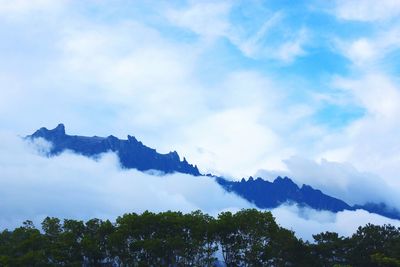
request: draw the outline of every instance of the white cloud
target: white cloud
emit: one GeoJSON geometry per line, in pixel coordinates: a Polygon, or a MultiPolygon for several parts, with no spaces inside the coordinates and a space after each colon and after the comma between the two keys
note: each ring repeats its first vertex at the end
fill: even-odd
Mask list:
{"type": "Polygon", "coordinates": [[[352,63],[352,67],[358,70],[370,71],[373,72],[384,68],[386,60],[390,59],[390,54],[400,48],[399,42],[400,40],[400,29],[399,24],[395,23],[381,26],[379,31],[374,31],[370,34],[354,38],[350,40],[337,39],[334,41],[336,48],[340,54],[346,57],[352,63]]]}
{"type": "Polygon", "coordinates": [[[343,90],[349,90],[359,104],[367,110],[370,116],[376,117],[377,119],[388,120],[394,119],[400,112],[400,91],[396,83],[392,82],[390,78],[382,74],[376,73],[368,73],[359,79],[355,79],[337,78],[334,82],[334,86],[343,90]]]}
{"type": "Polygon", "coordinates": [[[359,83],[360,95],[366,102],[373,102],[362,104],[370,110],[367,115],[338,132],[328,133],[320,139],[320,150],[310,154],[309,159],[304,158],[305,152],[298,153],[293,157],[283,160],[285,167],[278,171],[275,167],[257,171],[255,175],[271,180],[275,179],[278,175],[291,177],[298,185],[307,184],[319,189],[324,193],[345,201],[351,205],[372,202],[378,203],[383,202],[400,210],[400,201],[398,190],[400,183],[396,177],[400,167],[400,147],[397,143],[397,138],[400,133],[400,127],[397,120],[398,109],[397,98],[398,91],[391,86],[386,87],[384,81],[376,83],[371,81],[359,83]],[[377,86],[376,95],[370,94],[369,87],[377,86]],[[380,104],[387,102],[387,106],[380,104]],[[387,97],[387,100],[380,100],[387,97]]]}
{"type": "Polygon", "coordinates": [[[345,55],[351,62],[357,66],[366,66],[372,63],[378,56],[379,51],[371,41],[365,38],[361,38],[350,42],[337,41],[337,45],[343,55],[345,55]]]}
{"type": "Polygon", "coordinates": [[[378,215],[369,213],[363,210],[349,211],[338,212],[337,214],[323,211],[317,211],[305,208],[300,208],[296,206],[281,206],[272,210],[273,215],[275,216],[278,223],[285,228],[294,230],[297,234],[297,236],[305,240],[313,241],[312,235],[315,234],[327,231],[336,232],[343,236],[350,236],[355,233],[358,227],[366,225],[367,223],[371,223],[377,225],[391,224],[397,227],[400,226],[400,221],[396,220],[392,220],[378,215]]]}
{"type": "Polygon", "coordinates": [[[192,151],[188,151],[189,158],[195,158],[198,166],[206,166],[206,172],[235,174],[241,177],[253,172],[254,166],[261,165],[259,161],[264,159],[266,155],[270,153],[280,146],[280,138],[271,130],[261,125],[257,120],[260,115],[258,110],[250,107],[245,109],[235,109],[225,110],[221,112],[215,113],[193,125],[189,126],[186,133],[187,142],[196,144],[196,148],[192,151]]]}
{"type": "Polygon", "coordinates": [[[34,12],[49,11],[54,11],[59,9],[66,4],[66,0],[53,1],[51,0],[15,0],[11,1],[5,0],[0,0],[0,15],[9,18],[16,18],[20,16],[25,16],[30,13],[34,12]]]}
{"type": "Polygon", "coordinates": [[[323,148],[315,158],[325,158],[331,161],[349,162],[359,170],[373,174],[376,179],[366,179],[365,183],[361,183],[372,196],[386,201],[398,206],[392,192],[397,192],[400,185],[397,174],[400,170],[400,147],[397,143],[397,137],[400,133],[400,125],[397,118],[400,113],[400,88],[398,78],[394,75],[396,67],[395,56],[399,49],[400,34],[398,21],[396,17],[400,11],[399,1],[382,1],[378,4],[373,1],[337,1],[336,15],[342,19],[359,21],[364,23],[358,25],[365,30],[351,34],[356,37],[336,39],[338,52],[350,61],[348,75],[333,76],[331,87],[336,90],[340,90],[345,93],[350,101],[346,105],[358,106],[365,111],[365,116],[353,122],[340,132],[327,134],[321,141],[323,148]],[[389,194],[383,197],[385,189],[389,194]],[[372,184],[377,188],[375,193],[372,184]],[[375,22],[370,24],[364,22],[375,22]]]}
{"type": "MultiPolygon", "coordinates": [[[[117,157],[113,153],[105,154],[97,161],[68,152],[52,158],[42,157],[36,149],[48,149],[48,143],[42,140],[29,144],[14,136],[2,132],[0,136],[3,141],[0,145],[0,150],[6,153],[0,153],[0,193],[2,197],[0,204],[0,211],[2,215],[0,223],[3,228],[11,228],[21,225],[22,221],[29,219],[34,220],[37,224],[46,216],[55,216],[61,218],[70,218],[86,220],[94,217],[113,220],[118,216],[128,212],[141,212],[148,210],[155,212],[170,210],[179,210],[183,212],[188,212],[199,209],[216,217],[219,212],[228,210],[235,211],[244,208],[252,208],[252,205],[236,196],[226,192],[212,179],[207,177],[194,177],[189,175],[177,174],[162,176],[151,175],[134,170],[122,170],[118,165],[117,157]]],[[[295,231],[297,236],[307,240],[312,240],[311,235],[324,231],[335,231],[343,235],[349,235],[355,231],[358,226],[368,223],[382,224],[389,223],[399,226],[399,221],[395,221],[362,211],[347,211],[334,214],[328,212],[283,205],[271,211],[282,226],[295,231]]]]}
{"type": "Polygon", "coordinates": [[[378,2],[373,0],[365,0],[361,1],[355,0],[336,0],[335,5],[334,12],[337,17],[344,20],[351,20],[367,22],[371,21],[371,22],[375,21],[386,20],[394,18],[400,14],[400,5],[399,1],[395,0],[382,0],[378,2]]]}
{"type": "Polygon", "coordinates": [[[226,35],[229,29],[230,25],[228,18],[231,6],[231,3],[227,1],[217,2],[208,1],[202,2],[193,1],[187,9],[171,9],[166,12],[167,18],[174,24],[181,27],[186,28],[195,33],[207,39],[211,39],[226,35]]]}
{"type": "MultiPolygon", "coordinates": [[[[366,202],[384,202],[395,207],[399,208],[398,190],[400,183],[396,177],[400,167],[400,147],[397,141],[400,131],[400,125],[398,119],[400,112],[400,88],[396,79],[376,69],[374,72],[366,71],[352,77],[338,77],[334,79],[333,87],[344,91],[349,97],[351,104],[362,107],[365,111],[365,115],[339,131],[329,132],[320,135],[318,147],[309,157],[320,163],[299,158],[291,158],[285,161],[290,176],[299,182],[309,184],[328,194],[344,200],[352,204],[362,204],[366,202]]],[[[306,153],[302,151],[299,155],[303,157],[306,153]]]]}
{"type": "Polygon", "coordinates": [[[312,185],[314,188],[319,189],[326,194],[344,200],[350,205],[359,204],[364,204],[368,202],[373,202],[377,203],[384,202],[397,208],[400,209],[399,198],[396,190],[392,188],[386,181],[377,175],[358,171],[355,167],[348,163],[343,163],[328,161],[323,159],[318,163],[314,161],[294,157],[284,161],[288,169],[288,175],[294,179],[299,185],[304,184],[312,185]]]}
{"type": "MultiPolygon", "coordinates": [[[[12,124],[16,133],[25,134],[41,126],[52,126],[62,122],[84,134],[115,135],[120,136],[129,133],[144,136],[150,127],[154,135],[159,133],[153,129],[168,129],[173,130],[183,123],[191,120],[204,110],[202,97],[198,91],[199,85],[192,74],[198,49],[194,46],[189,46],[166,39],[156,30],[133,20],[117,22],[111,26],[106,23],[94,23],[88,19],[61,16],[52,26],[43,21],[37,22],[41,27],[26,25],[26,31],[32,31],[31,36],[20,52],[25,56],[23,62],[16,60],[12,65],[5,61],[0,64],[1,101],[6,103],[0,107],[0,113],[8,124],[12,124]],[[38,40],[40,47],[47,51],[49,59],[38,53],[36,44],[31,40],[38,40]],[[26,120],[16,119],[21,114],[29,114],[30,119],[26,120]],[[40,39],[43,36],[53,36],[49,39],[40,39]]],[[[16,41],[13,34],[3,38],[16,41]]],[[[4,57],[9,57],[7,51],[3,51],[4,57]]],[[[20,58],[16,54],[10,58],[20,58]]]]}
{"type": "MultiPolygon", "coordinates": [[[[279,111],[286,100],[284,90],[277,90],[281,86],[257,71],[230,71],[211,85],[204,85],[197,76],[202,54],[209,48],[200,44],[188,44],[167,39],[156,29],[134,20],[115,21],[110,25],[106,23],[94,23],[89,20],[66,18],[60,18],[60,25],[66,23],[50,43],[44,42],[49,51],[55,51],[45,68],[37,68],[34,76],[30,70],[19,69],[15,72],[18,83],[14,84],[9,78],[0,81],[3,88],[13,88],[18,86],[19,90],[2,90],[0,94],[6,103],[11,103],[4,112],[5,119],[13,126],[14,131],[20,134],[27,134],[42,126],[52,127],[60,122],[65,123],[72,134],[108,136],[112,134],[123,138],[127,133],[135,135],[146,144],[156,148],[162,152],[177,150],[191,162],[199,165],[201,169],[240,176],[244,176],[266,164],[270,166],[282,166],[280,159],[281,155],[291,156],[291,150],[282,146],[277,133],[299,119],[298,107],[289,107],[283,112],[279,111]],[[27,114],[28,119],[17,119],[18,114],[27,114]],[[211,153],[214,157],[199,152],[198,148],[211,153]],[[244,154],[247,159],[243,161],[244,154]]],[[[29,65],[41,62],[41,58],[26,58],[29,65]]],[[[39,31],[51,32],[56,28],[44,26],[39,31]]]]}
{"type": "Polygon", "coordinates": [[[188,212],[199,209],[214,215],[224,210],[236,210],[253,206],[232,194],[225,192],[213,179],[205,177],[197,177],[181,174],[174,174],[163,176],[156,176],[133,170],[124,170],[120,169],[117,158],[114,154],[105,154],[97,161],[81,156],[67,152],[56,157],[48,158],[40,155],[35,151],[39,147],[45,149],[42,142],[33,146],[28,145],[18,138],[2,133],[1,140],[0,167],[2,171],[0,175],[0,192],[2,196],[2,200],[0,204],[1,222],[2,227],[12,227],[20,224],[23,220],[30,219],[40,220],[45,216],[56,216],[62,218],[70,218],[87,219],[95,217],[114,219],[123,213],[132,212],[177,210],[188,212]]]}
{"type": "Polygon", "coordinates": [[[166,18],[158,14],[147,14],[153,19],[149,22],[140,17],[136,5],[113,8],[103,4],[92,10],[87,3],[79,4],[73,2],[33,0],[0,2],[0,17],[8,22],[0,25],[1,44],[0,55],[0,109],[1,129],[17,134],[28,134],[42,126],[52,127],[63,121],[71,134],[106,136],[112,134],[122,137],[129,133],[135,135],[146,144],[164,152],[176,149],[192,163],[199,164],[202,169],[230,174],[237,178],[253,173],[259,168],[286,169],[281,160],[296,155],[317,159],[324,158],[330,161],[351,162],[358,170],[371,172],[380,176],[389,185],[399,189],[400,183],[397,178],[400,164],[398,143],[399,125],[396,119],[399,105],[397,81],[380,69],[390,53],[398,49],[399,31],[391,23],[384,34],[380,23],[378,32],[372,36],[362,36],[349,41],[343,41],[339,51],[353,63],[356,75],[337,78],[334,86],[342,88],[353,100],[345,101],[345,105],[360,105],[368,111],[367,116],[345,129],[330,131],[310,119],[317,109],[304,86],[291,76],[283,76],[285,81],[276,81],[280,71],[264,63],[270,58],[287,64],[307,52],[304,47],[309,43],[312,30],[302,25],[294,29],[284,23],[290,19],[283,11],[275,13],[267,10],[256,23],[243,25],[231,18],[232,2],[191,2],[184,8],[169,9],[166,18]],[[223,52],[214,47],[212,41],[222,37],[234,44],[247,57],[265,60],[250,71],[244,71],[240,61],[219,57],[223,52]],[[190,30],[201,38],[181,38],[181,29],[190,30]],[[202,82],[210,72],[218,78],[213,81],[202,82]],[[292,86],[281,86],[286,83],[292,86]]]}
{"type": "Polygon", "coordinates": [[[305,54],[304,46],[309,40],[307,31],[304,28],[296,30],[294,34],[287,35],[288,30],[281,25],[284,18],[283,12],[265,13],[266,20],[258,27],[247,27],[241,24],[242,22],[233,21],[230,16],[234,8],[241,9],[240,4],[226,1],[216,3],[207,1],[205,2],[191,2],[188,7],[181,9],[170,9],[166,14],[166,16],[172,24],[190,31],[196,34],[207,42],[212,42],[219,38],[225,38],[237,47],[245,56],[256,59],[273,59],[288,64],[293,62],[296,58],[305,54]]]}
{"type": "Polygon", "coordinates": [[[280,22],[282,21],[283,17],[282,13],[278,12],[267,19],[261,27],[257,30],[255,34],[251,35],[248,39],[242,39],[241,37],[234,34],[231,38],[238,46],[242,50],[244,54],[250,57],[256,57],[259,52],[261,44],[260,43],[265,37],[268,33],[274,27],[280,22]]]}
{"type": "MultiPolygon", "coordinates": [[[[310,40],[308,30],[303,28],[294,33],[289,36],[284,36],[284,30],[278,31],[273,27],[280,29],[277,24],[279,24],[283,19],[283,15],[278,12],[271,16],[260,28],[256,33],[247,37],[239,36],[236,34],[232,34],[228,36],[230,39],[246,56],[257,59],[262,58],[273,59],[286,64],[290,64],[297,58],[306,54],[306,51],[304,47],[310,40]],[[271,42],[278,36],[283,39],[274,44],[271,42]],[[274,29],[273,34],[268,32],[274,29]]],[[[233,29],[232,32],[236,32],[233,29]]]]}
{"type": "MultiPolygon", "coordinates": [[[[9,51],[1,50],[0,55],[10,59],[11,65],[6,61],[0,62],[0,93],[2,128],[18,134],[28,134],[42,126],[53,127],[60,122],[65,123],[70,134],[106,136],[112,134],[122,138],[127,134],[135,135],[146,144],[156,148],[161,152],[176,150],[203,169],[239,176],[244,176],[264,166],[283,167],[281,159],[292,155],[294,149],[279,140],[294,125],[300,123],[313,113],[313,109],[304,105],[288,103],[287,89],[275,80],[258,71],[233,70],[225,66],[214,82],[204,81],[203,74],[213,71],[220,62],[212,59],[205,62],[203,58],[213,48],[201,41],[187,42],[172,38],[153,25],[144,23],[138,16],[102,19],[101,12],[93,17],[85,15],[85,5],[70,4],[49,23],[46,16],[32,25],[27,17],[23,28],[12,24],[0,29],[10,46],[18,46],[9,56],[9,51]],[[198,148],[216,156],[207,158],[204,153],[198,153],[198,148]],[[15,32],[24,36],[24,42],[19,42],[15,32]],[[243,161],[241,153],[245,153],[247,159],[243,161]],[[9,34],[9,27],[16,29],[9,34]]],[[[215,4],[208,2],[188,5],[199,12],[209,12],[224,21],[230,3],[215,4]]],[[[186,12],[184,8],[169,12],[186,12]]],[[[256,40],[269,30],[265,29],[256,40]]]]}
{"type": "Polygon", "coordinates": [[[326,153],[330,153],[329,147],[337,146],[331,150],[338,149],[338,141],[340,139],[342,151],[347,151],[341,161],[348,161],[361,170],[377,174],[391,186],[398,188],[400,182],[395,178],[399,170],[400,156],[400,147],[396,139],[400,132],[400,125],[398,119],[398,114],[400,114],[400,90],[396,80],[385,74],[377,73],[367,73],[361,77],[341,78],[337,79],[335,83],[337,87],[350,92],[360,106],[366,109],[366,115],[362,118],[348,126],[346,130],[341,133],[337,133],[335,137],[336,141],[330,140],[331,144],[326,146],[326,153]]]}
{"type": "Polygon", "coordinates": [[[308,43],[309,39],[307,31],[305,29],[301,29],[292,40],[285,41],[285,42],[276,48],[274,49],[268,49],[266,53],[270,53],[270,56],[279,60],[285,63],[291,63],[298,57],[302,56],[306,54],[306,52],[304,48],[305,44],[308,43]]]}
{"type": "MultiPolygon", "coordinates": [[[[62,43],[64,54],[60,62],[62,69],[77,82],[86,85],[84,90],[88,90],[85,95],[96,94],[105,105],[111,105],[119,107],[126,112],[119,113],[116,121],[130,125],[134,125],[138,128],[171,126],[180,121],[185,120],[196,114],[195,110],[202,112],[201,102],[203,97],[199,94],[191,71],[195,67],[196,49],[192,50],[187,46],[167,41],[156,31],[143,25],[134,23],[126,23],[112,28],[89,25],[88,29],[75,29],[67,34],[62,43]],[[182,53],[186,53],[186,57],[181,57],[182,53]]],[[[82,90],[82,86],[79,83],[77,89],[82,90]]]]}
{"type": "Polygon", "coordinates": [[[287,129],[309,115],[309,111],[300,106],[290,105],[283,113],[281,109],[286,100],[287,96],[283,89],[277,90],[281,85],[254,71],[242,71],[231,73],[207,92],[205,96],[209,107],[204,115],[182,128],[182,137],[174,141],[173,146],[179,151],[185,151],[185,155],[191,162],[195,162],[203,172],[208,173],[222,174],[238,178],[245,177],[263,167],[275,168],[280,169],[285,168],[280,159],[291,156],[294,152],[281,137],[287,129]],[[190,146],[186,144],[196,144],[190,146]]]}

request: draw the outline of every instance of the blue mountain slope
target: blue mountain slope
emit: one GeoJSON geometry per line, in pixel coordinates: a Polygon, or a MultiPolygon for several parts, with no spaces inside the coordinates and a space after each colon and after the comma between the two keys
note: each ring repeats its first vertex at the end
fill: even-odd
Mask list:
{"type": "MultiPolygon", "coordinates": [[[[110,151],[115,152],[118,156],[122,166],[125,168],[134,168],[142,171],[153,170],[157,170],[167,173],[178,172],[198,176],[202,175],[199,171],[196,165],[192,165],[187,162],[185,158],[181,161],[177,152],[171,152],[167,154],[160,154],[155,150],[144,145],[134,137],[128,135],[128,140],[121,140],[113,136],[103,137],[90,137],[67,135],[63,124],[59,124],[55,129],[49,130],[45,128],[41,128],[33,134],[25,137],[29,139],[43,138],[53,144],[49,156],[57,155],[66,150],[70,150],[89,157],[95,157],[102,153],[110,151]]],[[[327,195],[322,192],[307,185],[300,187],[287,177],[283,178],[279,177],[272,182],[266,181],[260,178],[255,179],[251,177],[247,180],[243,179],[240,181],[231,181],[224,178],[211,175],[206,175],[212,177],[227,191],[232,192],[254,204],[260,208],[274,208],[284,203],[295,203],[301,206],[306,206],[318,210],[325,210],[333,212],[337,212],[345,210],[363,209],[370,212],[394,219],[400,219],[400,212],[383,204],[369,203],[362,205],[351,206],[339,199],[327,195]]]]}
{"type": "Polygon", "coordinates": [[[301,206],[306,206],[318,210],[325,210],[333,212],[361,209],[373,213],[381,215],[388,218],[400,220],[400,211],[394,208],[389,207],[383,203],[368,203],[361,205],[350,206],[345,202],[341,200],[325,194],[319,190],[303,184],[301,188],[288,177],[278,177],[272,182],[267,181],[260,178],[255,179],[251,176],[248,180],[242,179],[240,182],[227,180],[221,177],[217,177],[210,175],[215,178],[218,183],[226,190],[234,193],[253,203],[260,208],[274,208],[284,203],[295,203],[301,206]]]}
{"type": "Polygon", "coordinates": [[[357,209],[362,209],[367,211],[371,213],[375,213],[389,218],[396,219],[400,220],[400,212],[396,209],[388,206],[384,203],[367,203],[363,205],[355,205],[354,208],[357,209]]]}
{"type": "Polygon", "coordinates": [[[240,181],[228,181],[222,178],[217,178],[217,182],[224,187],[227,191],[234,192],[253,203],[260,208],[273,208],[287,202],[297,203],[302,206],[307,206],[319,210],[328,210],[334,212],[346,210],[352,210],[353,208],[343,201],[324,194],[319,190],[314,189],[308,185],[304,185],[300,188],[290,179],[286,177],[284,178],[278,177],[272,182],[266,181],[260,178],[254,179],[251,177],[247,180],[243,179],[240,181]]]}
{"type": "Polygon", "coordinates": [[[141,171],[154,170],[159,170],[168,173],[179,172],[199,176],[200,174],[198,168],[188,163],[185,158],[181,161],[179,156],[176,151],[165,154],[160,154],[155,150],[144,145],[134,137],[128,135],[128,140],[121,140],[111,135],[105,138],[96,136],[92,137],[66,135],[64,124],[59,124],[55,129],[49,130],[45,128],[41,128],[31,135],[26,137],[31,139],[38,138],[43,138],[53,144],[50,152],[50,156],[59,154],[65,150],[71,150],[77,153],[90,157],[94,157],[102,153],[112,151],[118,155],[121,165],[125,168],[134,168],[141,171]]]}

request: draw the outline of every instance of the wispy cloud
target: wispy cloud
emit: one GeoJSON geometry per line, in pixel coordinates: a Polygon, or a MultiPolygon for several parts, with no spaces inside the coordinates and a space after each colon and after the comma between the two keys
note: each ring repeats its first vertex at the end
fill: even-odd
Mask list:
{"type": "Polygon", "coordinates": [[[351,20],[367,22],[371,22],[391,19],[395,17],[400,14],[400,3],[395,0],[385,0],[379,1],[378,5],[376,1],[370,0],[359,1],[355,0],[337,0],[335,3],[335,7],[334,12],[337,17],[341,19],[347,20],[351,20]]]}
{"type": "Polygon", "coordinates": [[[54,1],[48,0],[34,0],[30,1],[22,0],[9,1],[5,0],[0,0],[0,15],[1,15],[8,19],[15,20],[23,20],[27,18],[25,17],[33,14],[31,13],[42,12],[46,13],[49,12],[53,12],[65,7],[67,0],[54,1]]]}
{"type": "Polygon", "coordinates": [[[306,28],[297,29],[295,34],[287,34],[289,31],[281,25],[285,17],[283,11],[271,12],[265,12],[265,19],[262,24],[249,27],[242,26],[243,21],[231,19],[234,9],[241,9],[244,3],[236,3],[227,1],[218,3],[210,2],[201,2],[203,3],[192,2],[189,6],[182,9],[171,9],[165,14],[171,23],[179,27],[182,27],[196,34],[207,42],[214,41],[219,38],[224,38],[228,40],[240,50],[245,56],[256,59],[263,58],[271,59],[288,64],[293,62],[296,58],[305,54],[304,46],[309,40],[306,28]],[[274,35],[269,32],[277,33],[281,36],[274,35]]]}
{"type": "Polygon", "coordinates": [[[209,1],[197,2],[195,1],[190,3],[188,7],[176,9],[170,9],[166,11],[166,16],[172,24],[189,30],[203,38],[208,39],[212,39],[227,35],[230,27],[229,15],[232,4],[230,1],[223,1],[217,2],[209,1]]]}

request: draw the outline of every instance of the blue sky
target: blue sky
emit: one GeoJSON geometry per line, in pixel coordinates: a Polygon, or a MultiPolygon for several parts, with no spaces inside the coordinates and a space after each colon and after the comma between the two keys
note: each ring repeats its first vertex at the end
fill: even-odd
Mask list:
{"type": "MultiPolygon", "coordinates": [[[[129,133],[161,152],[176,150],[203,171],[226,175],[236,179],[258,173],[289,173],[296,181],[322,186],[336,196],[342,196],[344,188],[364,179],[382,184],[384,189],[394,188],[393,195],[400,189],[400,146],[398,139],[400,132],[400,89],[399,85],[400,3],[392,0],[381,0],[378,7],[373,0],[299,1],[99,1],[0,0],[0,131],[24,136],[43,126],[52,128],[62,121],[70,134],[95,135],[116,135],[123,138],[129,133]],[[329,167],[341,170],[330,175],[329,167]]],[[[383,198],[384,193],[378,193],[377,199],[383,198]]]]}
{"type": "MultiPolygon", "coordinates": [[[[0,0],[0,154],[1,227],[14,227],[26,219],[38,221],[46,216],[85,219],[95,217],[113,219],[124,212],[149,210],[158,211],[172,209],[186,211],[200,209],[214,215],[223,210],[235,210],[253,206],[236,196],[224,192],[214,181],[177,174],[164,177],[120,169],[115,155],[108,153],[96,161],[66,152],[56,158],[45,158],[35,153],[37,146],[44,150],[49,144],[40,142],[32,144],[23,143],[19,137],[30,134],[42,126],[52,128],[63,121],[69,134],[108,136],[112,134],[124,139],[129,134],[163,153],[176,150],[190,162],[198,165],[202,172],[220,174],[233,179],[255,175],[271,180],[280,175],[290,176],[298,184],[306,183],[348,203],[383,202],[400,210],[400,142],[400,79],[400,2],[396,0],[374,0],[248,1],[146,1],[0,0]]],[[[289,206],[282,206],[272,211],[281,225],[295,230],[299,236],[310,239],[312,233],[329,230],[349,235],[360,225],[370,222],[379,224],[400,222],[358,210],[334,214],[289,206]]]]}

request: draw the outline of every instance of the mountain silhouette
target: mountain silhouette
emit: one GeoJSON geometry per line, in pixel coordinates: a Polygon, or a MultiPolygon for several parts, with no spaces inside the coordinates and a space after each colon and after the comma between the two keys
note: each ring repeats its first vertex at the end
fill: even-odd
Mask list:
{"type": "Polygon", "coordinates": [[[285,203],[295,203],[301,206],[307,206],[319,210],[328,210],[334,212],[346,210],[352,210],[352,207],[343,201],[333,197],[324,194],[319,190],[314,189],[310,186],[304,184],[301,188],[288,177],[283,178],[279,176],[272,182],[267,181],[260,178],[255,179],[251,177],[247,180],[243,179],[240,181],[229,181],[220,177],[216,178],[217,182],[229,192],[234,192],[261,208],[274,208],[285,203]]]}
{"type": "Polygon", "coordinates": [[[100,137],[96,136],[90,137],[71,135],[66,135],[64,124],[60,124],[55,128],[50,130],[46,128],[41,128],[31,135],[25,137],[28,139],[42,138],[50,142],[52,146],[47,156],[54,156],[59,154],[66,150],[89,157],[95,157],[103,153],[110,152],[115,152],[118,156],[122,167],[129,169],[134,168],[140,171],[156,170],[167,174],[176,172],[198,176],[206,176],[214,178],[219,185],[223,187],[226,191],[234,193],[261,208],[266,209],[274,208],[286,203],[296,204],[300,206],[312,208],[318,210],[324,210],[334,212],[361,209],[393,219],[400,219],[400,211],[390,207],[383,203],[367,203],[360,205],[351,206],[342,200],[330,196],[325,194],[319,190],[305,184],[300,187],[288,177],[278,177],[272,182],[267,181],[260,178],[255,179],[251,176],[248,180],[233,181],[210,174],[204,175],[200,173],[196,165],[189,164],[184,157],[182,161],[176,151],[165,154],[158,153],[155,149],[145,146],[142,142],[138,141],[135,137],[128,135],[127,140],[123,140],[111,135],[107,137],[100,137]]]}
{"type": "Polygon", "coordinates": [[[141,171],[158,170],[167,173],[179,172],[196,176],[200,175],[198,168],[188,163],[184,157],[182,161],[176,151],[165,154],[158,153],[155,149],[149,148],[132,136],[128,135],[127,140],[123,140],[111,135],[107,137],[99,137],[95,136],[91,137],[67,135],[63,124],[59,124],[56,128],[49,130],[46,128],[41,128],[31,135],[27,136],[28,139],[42,138],[52,143],[52,146],[48,156],[53,156],[59,154],[65,150],[69,150],[82,155],[90,157],[95,157],[102,153],[109,152],[115,152],[118,156],[122,167],[129,169],[134,168],[141,171]]]}

